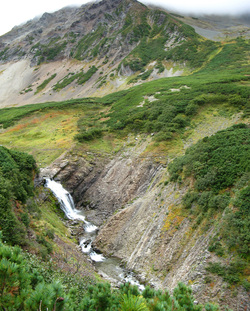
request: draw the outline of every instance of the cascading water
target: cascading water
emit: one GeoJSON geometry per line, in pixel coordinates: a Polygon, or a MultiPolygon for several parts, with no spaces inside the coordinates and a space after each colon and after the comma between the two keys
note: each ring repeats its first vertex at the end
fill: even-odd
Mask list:
{"type": "Polygon", "coordinates": [[[109,280],[114,283],[119,283],[123,281],[128,282],[139,287],[140,291],[144,289],[144,286],[139,283],[134,276],[132,272],[127,271],[119,266],[119,260],[112,258],[106,258],[101,254],[97,254],[92,248],[92,244],[96,236],[97,232],[97,227],[86,220],[84,215],[81,211],[76,209],[72,198],[68,191],[63,188],[61,184],[55,181],[50,179],[46,179],[45,186],[51,190],[59,202],[62,210],[63,210],[67,218],[71,220],[78,220],[84,222],[84,236],[80,240],[80,245],[82,252],[89,255],[91,259],[95,264],[97,268],[99,273],[109,280]]]}
{"type": "Polygon", "coordinates": [[[89,253],[91,259],[96,262],[105,260],[104,256],[93,251],[92,247],[92,243],[96,235],[97,227],[90,223],[86,221],[85,217],[81,211],[75,208],[74,202],[72,197],[67,190],[65,190],[61,184],[55,181],[50,179],[46,179],[46,182],[45,186],[51,189],[51,190],[59,202],[62,209],[68,219],[73,220],[78,220],[83,222],[84,224],[85,236],[81,239],[80,244],[81,248],[84,253],[89,253]]]}

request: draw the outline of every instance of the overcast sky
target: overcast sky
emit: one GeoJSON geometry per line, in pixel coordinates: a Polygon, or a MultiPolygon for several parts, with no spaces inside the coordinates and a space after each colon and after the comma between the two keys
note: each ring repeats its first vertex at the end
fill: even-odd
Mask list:
{"type": "MultiPolygon", "coordinates": [[[[25,22],[37,16],[41,15],[45,12],[52,12],[70,5],[80,5],[89,2],[89,0],[43,0],[39,1],[31,0],[6,0],[2,2],[0,9],[0,35],[1,35],[9,31],[15,26],[25,22]]],[[[234,14],[250,12],[250,0],[206,0],[208,1],[200,0],[141,0],[141,3],[159,5],[170,10],[176,10],[182,13],[189,13],[196,14],[194,13],[217,14],[234,14]]]]}

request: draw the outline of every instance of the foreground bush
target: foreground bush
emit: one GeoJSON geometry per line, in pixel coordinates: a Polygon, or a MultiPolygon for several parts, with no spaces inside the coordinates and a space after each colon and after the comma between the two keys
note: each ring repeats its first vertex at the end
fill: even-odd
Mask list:
{"type": "MultiPolygon", "coordinates": [[[[38,269],[29,269],[29,262],[24,256],[20,248],[7,245],[0,240],[0,310],[22,310],[26,311],[46,310],[53,311],[57,310],[78,311],[106,310],[137,311],[149,310],[156,311],[173,310],[180,311],[185,310],[194,311],[202,310],[203,306],[195,304],[191,289],[182,283],[179,283],[172,296],[166,291],[155,290],[147,286],[141,294],[138,288],[127,283],[120,286],[120,289],[112,289],[109,283],[101,283],[89,286],[87,292],[83,295],[80,303],[77,293],[77,288],[72,287],[69,291],[65,291],[63,282],[55,279],[53,282],[49,282],[38,269]]],[[[206,310],[220,310],[214,305],[206,304],[206,310]]]]}

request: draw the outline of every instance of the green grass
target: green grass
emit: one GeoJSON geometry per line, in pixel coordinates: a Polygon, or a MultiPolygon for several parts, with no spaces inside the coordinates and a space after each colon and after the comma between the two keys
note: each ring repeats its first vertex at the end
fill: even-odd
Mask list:
{"type": "MultiPolygon", "coordinates": [[[[74,109],[83,107],[85,115],[89,109],[90,115],[77,121],[79,140],[85,141],[84,135],[96,140],[96,132],[95,127],[99,129],[100,136],[104,137],[111,133],[116,136],[124,136],[129,133],[135,133],[148,134],[155,133],[154,138],[158,144],[173,145],[175,141],[179,147],[184,148],[180,140],[188,128],[189,133],[198,123],[193,121],[208,107],[214,107],[214,113],[223,114],[228,118],[230,113],[234,114],[238,112],[247,111],[249,100],[249,86],[248,63],[249,45],[247,41],[238,40],[237,42],[224,45],[220,51],[212,57],[201,70],[187,76],[160,79],[137,86],[124,91],[111,94],[101,98],[91,98],[54,103],[50,103],[22,106],[24,107],[1,109],[0,123],[6,128],[26,116],[31,116],[36,112],[46,113],[51,109],[57,110],[74,109]],[[144,107],[138,107],[145,97],[154,95],[157,100],[153,102],[145,101],[144,107]],[[227,56],[234,54],[233,62],[229,63],[227,56]],[[107,109],[105,114],[99,115],[100,109],[107,109]],[[179,89],[179,92],[172,92],[171,89],[179,89]],[[110,106],[109,110],[104,107],[110,106]]],[[[3,142],[9,145],[12,140],[20,146],[25,146],[27,140],[32,142],[36,139],[41,142],[41,146],[47,144],[54,146],[54,138],[56,142],[58,137],[49,135],[47,140],[42,129],[34,132],[31,128],[26,137],[20,131],[15,138],[6,133],[1,134],[3,142]]],[[[64,148],[55,148],[58,152],[53,152],[54,156],[58,155],[64,148]]],[[[31,144],[29,148],[27,143],[26,148],[29,153],[35,146],[31,144]]],[[[44,163],[48,163],[52,158],[48,159],[44,163]]]]}
{"type": "Polygon", "coordinates": [[[25,106],[10,108],[6,108],[0,109],[1,113],[0,114],[0,124],[4,128],[6,128],[13,125],[19,120],[37,111],[45,111],[52,108],[60,109],[64,109],[69,107],[73,107],[77,105],[81,106],[82,105],[86,104],[91,106],[92,103],[96,103],[98,101],[94,98],[85,98],[83,99],[79,99],[69,100],[61,102],[50,102],[39,104],[25,105],[25,106]]]}
{"type": "Polygon", "coordinates": [[[199,71],[187,76],[155,80],[129,89],[129,90],[108,95],[101,100],[105,103],[112,103],[112,109],[108,115],[109,119],[105,123],[111,130],[115,131],[119,130],[149,133],[153,132],[160,133],[162,137],[171,137],[170,133],[181,133],[185,127],[189,125],[195,114],[206,105],[222,105],[226,104],[238,111],[247,110],[250,92],[248,85],[241,82],[249,81],[247,61],[249,45],[246,41],[238,43],[232,43],[224,46],[221,51],[208,62],[206,66],[199,71]],[[145,94],[148,96],[156,94],[157,102],[146,102],[143,107],[137,107],[144,99],[145,94]],[[228,69],[228,60],[225,65],[225,59],[228,55],[229,51],[235,54],[234,61],[228,69]],[[172,92],[171,89],[180,89],[180,92],[172,92]],[[217,68],[216,72],[214,69],[215,65],[217,68]]]}
{"type": "Polygon", "coordinates": [[[104,109],[101,105],[90,103],[82,104],[60,106],[62,105],[56,106],[52,105],[52,108],[48,109],[35,110],[34,112],[29,111],[28,116],[24,117],[13,126],[0,133],[0,140],[3,145],[30,153],[34,156],[39,166],[45,166],[49,164],[64,152],[72,147],[75,143],[74,138],[78,131],[77,123],[80,118],[90,118],[89,115],[92,109],[94,115],[99,109],[104,109]],[[58,107],[65,109],[54,109],[58,107]]]}
{"type": "Polygon", "coordinates": [[[38,86],[36,91],[35,94],[36,94],[42,91],[49,83],[51,81],[55,78],[57,74],[54,74],[52,75],[47,79],[43,81],[43,83],[38,86]]]}
{"type": "Polygon", "coordinates": [[[74,74],[75,73],[70,73],[61,80],[54,85],[53,89],[57,91],[63,89],[74,81],[77,80],[77,84],[80,85],[82,85],[90,79],[98,70],[95,66],[91,66],[88,71],[85,73],[82,71],[78,73],[74,74]]]}
{"type": "Polygon", "coordinates": [[[166,60],[170,60],[181,64],[186,63],[186,65],[192,68],[199,68],[208,60],[210,56],[221,44],[209,40],[205,40],[197,34],[191,26],[186,25],[172,17],[171,15],[158,10],[150,11],[146,11],[139,20],[137,24],[132,26],[128,19],[128,26],[122,32],[125,37],[129,35],[130,39],[130,43],[140,41],[137,46],[123,61],[124,66],[129,66],[134,71],[144,71],[146,65],[153,61],[157,60],[159,62],[166,60]],[[166,48],[167,40],[174,40],[173,46],[166,48]],[[153,21],[152,28],[146,23],[148,18],[153,21]]]}

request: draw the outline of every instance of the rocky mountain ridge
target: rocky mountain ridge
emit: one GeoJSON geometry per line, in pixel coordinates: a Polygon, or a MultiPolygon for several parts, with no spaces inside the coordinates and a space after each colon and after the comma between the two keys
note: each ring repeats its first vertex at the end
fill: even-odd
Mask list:
{"type": "Polygon", "coordinates": [[[0,107],[19,106],[29,104],[90,96],[102,96],[118,90],[126,89],[134,85],[164,77],[180,76],[201,67],[219,48],[219,44],[204,38],[216,40],[220,37],[226,37],[230,31],[234,35],[248,35],[249,29],[246,23],[237,19],[230,24],[227,18],[206,18],[186,17],[160,9],[148,7],[134,0],[104,0],[99,2],[89,3],[78,8],[68,7],[53,13],[45,13],[39,18],[29,21],[25,24],[14,28],[6,34],[0,37],[0,107]]]}
{"type": "Polygon", "coordinates": [[[25,25],[17,27],[0,38],[0,81],[1,107],[20,105],[50,101],[88,96],[99,96],[146,81],[166,77],[177,76],[201,66],[208,58],[210,53],[218,47],[214,42],[203,39],[189,26],[180,21],[175,16],[158,9],[152,9],[134,0],[105,0],[84,5],[79,8],[65,8],[54,13],[44,13],[41,18],[29,21],[25,25]],[[176,53],[176,48],[182,48],[184,53],[176,53]],[[199,60],[198,64],[194,60],[194,54],[199,60]]]}

